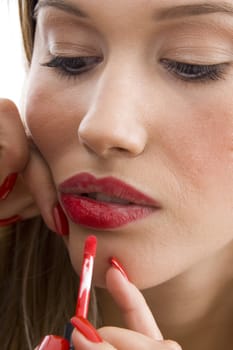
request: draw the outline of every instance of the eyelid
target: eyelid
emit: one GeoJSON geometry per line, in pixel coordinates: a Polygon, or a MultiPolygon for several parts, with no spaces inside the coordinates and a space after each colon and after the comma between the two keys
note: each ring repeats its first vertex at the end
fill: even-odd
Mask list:
{"type": "Polygon", "coordinates": [[[182,47],[174,47],[172,46],[160,54],[164,57],[169,57],[169,59],[176,61],[180,61],[180,60],[188,62],[192,62],[193,64],[202,65],[218,64],[220,62],[229,61],[233,59],[233,54],[232,45],[230,48],[225,46],[207,44],[202,46],[200,44],[196,45],[194,43],[190,43],[190,47],[186,44],[182,47]],[[207,45],[211,45],[210,47],[207,45]]]}
{"type": "Polygon", "coordinates": [[[91,47],[88,45],[77,43],[61,42],[57,42],[55,43],[49,43],[49,49],[50,53],[54,56],[73,56],[71,57],[80,56],[99,56],[103,54],[96,48],[91,47]]]}
{"type": "Polygon", "coordinates": [[[85,74],[86,75],[94,69],[102,60],[102,58],[97,56],[82,56],[70,57],[56,56],[52,56],[46,62],[41,64],[41,66],[52,68],[55,70],[58,75],[59,75],[63,78],[71,79],[76,79],[80,77],[85,74]],[[76,65],[80,64],[80,66],[78,67],[71,67],[73,63],[74,64],[76,65]],[[70,68],[69,64],[71,64],[70,68]]]}
{"type": "Polygon", "coordinates": [[[225,78],[225,74],[228,67],[226,66],[230,66],[230,63],[222,63],[211,65],[197,65],[192,63],[188,63],[176,61],[169,59],[161,59],[160,62],[166,70],[178,80],[183,81],[187,83],[208,83],[223,79],[225,78]]]}

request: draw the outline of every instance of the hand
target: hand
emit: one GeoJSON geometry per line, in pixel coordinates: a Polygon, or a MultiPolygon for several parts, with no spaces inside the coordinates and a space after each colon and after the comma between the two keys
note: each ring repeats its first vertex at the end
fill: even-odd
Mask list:
{"type": "MultiPolygon", "coordinates": [[[[127,350],[131,349],[136,350],[181,350],[181,348],[176,342],[168,340],[163,340],[162,335],[144,298],[140,292],[133,284],[128,281],[120,271],[113,267],[108,270],[106,277],[106,285],[120,309],[128,329],[113,327],[103,327],[97,331],[86,319],[72,317],[72,323],[76,328],[73,333],[72,338],[73,344],[75,349],[80,350],[127,350]]],[[[42,342],[37,350],[69,350],[69,344],[65,339],[51,335],[44,338],[42,342]]]]}
{"type": "Polygon", "coordinates": [[[4,99],[0,99],[0,193],[0,227],[22,220],[37,216],[41,214],[48,227],[53,231],[67,231],[68,223],[64,229],[59,221],[59,213],[62,217],[62,221],[66,220],[61,208],[58,204],[56,191],[49,168],[36,148],[26,135],[19,113],[13,102],[4,99]]]}
{"type": "Polygon", "coordinates": [[[163,340],[162,335],[144,298],[138,289],[124,277],[120,271],[113,267],[112,267],[107,271],[106,281],[107,287],[120,309],[124,319],[127,329],[112,327],[104,327],[98,330],[98,332],[92,327],[88,321],[80,319],[73,319],[77,329],[73,333],[73,341],[75,349],[84,350],[127,350],[131,349],[138,350],[181,350],[181,348],[176,342],[168,340],[163,340]]]}

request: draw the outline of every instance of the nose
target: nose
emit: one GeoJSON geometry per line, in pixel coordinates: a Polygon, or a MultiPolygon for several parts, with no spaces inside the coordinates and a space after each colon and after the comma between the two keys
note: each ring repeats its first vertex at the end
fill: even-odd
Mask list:
{"type": "Polygon", "coordinates": [[[95,153],[97,156],[105,159],[113,156],[122,155],[129,157],[135,157],[139,155],[144,151],[147,141],[147,134],[145,126],[142,119],[143,115],[141,100],[140,92],[135,88],[135,84],[132,83],[132,77],[124,77],[123,79],[111,76],[105,77],[99,81],[94,96],[89,104],[90,108],[88,108],[87,112],[82,119],[78,129],[78,136],[81,144],[90,151],[95,153]]]}

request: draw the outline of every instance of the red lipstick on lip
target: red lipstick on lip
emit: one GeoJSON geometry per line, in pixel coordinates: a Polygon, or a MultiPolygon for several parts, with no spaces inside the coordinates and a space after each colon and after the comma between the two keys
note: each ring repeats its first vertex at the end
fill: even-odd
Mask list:
{"type": "Polygon", "coordinates": [[[127,184],[113,177],[106,177],[98,179],[88,173],[81,173],[72,177],[60,184],[59,189],[63,206],[71,220],[76,223],[84,226],[96,229],[110,229],[119,227],[149,215],[157,209],[159,209],[159,205],[151,198],[127,184]]]}

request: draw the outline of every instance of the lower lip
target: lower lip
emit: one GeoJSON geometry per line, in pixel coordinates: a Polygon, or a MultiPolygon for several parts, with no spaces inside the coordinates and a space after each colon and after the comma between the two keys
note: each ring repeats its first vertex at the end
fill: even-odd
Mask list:
{"type": "Polygon", "coordinates": [[[143,218],[153,213],[156,208],[144,206],[136,205],[126,205],[114,204],[107,202],[96,201],[90,198],[71,195],[72,194],[65,194],[61,194],[61,199],[63,206],[71,220],[76,223],[90,228],[99,229],[111,229],[120,227],[129,223],[143,218]]]}

